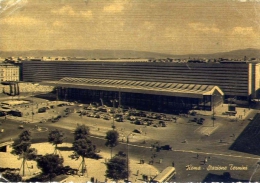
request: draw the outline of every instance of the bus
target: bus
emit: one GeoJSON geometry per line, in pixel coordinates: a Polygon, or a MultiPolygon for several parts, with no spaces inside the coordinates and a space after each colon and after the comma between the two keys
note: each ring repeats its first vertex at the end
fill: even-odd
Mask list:
{"type": "Polygon", "coordinates": [[[168,167],[166,168],[154,178],[152,182],[162,183],[165,182],[169,182],[169,179],[170,181],[172,177],[176,175],[176,172],[174,167],[168,167]]]}

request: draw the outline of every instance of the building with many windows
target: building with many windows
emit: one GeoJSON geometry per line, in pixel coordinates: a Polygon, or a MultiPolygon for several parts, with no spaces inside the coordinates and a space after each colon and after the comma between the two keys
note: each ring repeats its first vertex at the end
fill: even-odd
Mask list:
{"type": "Polygon", "coordinates": [[[0,79],[1,83],[3,81],[19,81],[19,75],[20,77],[19,70],[19,66],[8,63],[1,63],[0,66],[0,79]]]}
{"type": "Polygon", "coordinates": [[[164,107],[190,109],[196,107],[201,109],[210,110],[213,105],[221,103],[222,99],[234,98],[238,100],[250,101],[255,98],[259,98],[259,87],[260,83],[259,74],[260,70],[258,62],[229,62],[207,63],[192,63],[156,62],[124,60],[116,61],[92,60],[94,61],[23,61],[23,81],[28,82],[42,82],[42,84],[55,86],[60,88],[59,93],[63,98],[79,98],[89,100],[94,98],[98,99],[107,96],[108,101],[114,98],[120,98],[120,102],[130,105],[138,104],[138,106],[155,106],[158,108],[166,108],[164,107]]]}

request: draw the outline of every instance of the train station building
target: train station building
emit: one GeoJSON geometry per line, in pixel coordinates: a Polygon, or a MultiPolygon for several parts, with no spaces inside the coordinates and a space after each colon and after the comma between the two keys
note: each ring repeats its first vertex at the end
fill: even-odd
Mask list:
{"type": "Polygon", "coordinates": [[[74,78],[67,77],[57,81],[45,81],[40,84],[51,86],[54,86],[58,88],[58,96],[65,100],[69,99],[80,100],[83,102],[90,102],[103,100],[101,102],[109,105],[111,101],[116,101],[116,106],[123,106],[134,107],[139,109],[164,112],[175,113],[186,112],[192,109],[211,110],[213,106],[216,106],[222,103],[224,94],[218,86],[210,85],[183,84],[179,83],[152,82],[136,81],[122,80],[100,79],[74,78]]]}
{"type": "Polygon", "coordinates": [[[55,61],[22,61],[23,82],[31,82],[58,87],[58,96],[66,100],[97,101],[103,100],[104,103],[114,100],[118,101],[115,105],[120,105],[134,107],[139,109],[154,110],[158,111],[171,110],[168,112],[183,111],[194,109],[211,110],[213,106],[218,105],[231,99],[242,101],[249,103],[255,99],[259,99],[260,77],[260,64],[256,62],[249,62],[245,61],[235,62],[211,63],[201,63],[151,62],[143,60],[125,59],[117,61],[113,60],[55,61]]]}

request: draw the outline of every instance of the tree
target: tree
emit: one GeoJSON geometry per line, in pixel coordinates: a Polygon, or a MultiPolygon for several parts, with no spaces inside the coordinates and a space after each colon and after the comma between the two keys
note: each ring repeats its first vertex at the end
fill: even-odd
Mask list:
{"type": "Polygon", "coordinates": [[[88,137],[90,134],[90,132],[89,127],[88,127],[84,125],[78,125],[74,132],[74,139],[75,141],[79,139],[83,139],[88,137]]]}
{"type": "Polygon", "coordinates": [[[79,156],[82,157],[82,161],[79,167],[81,167],[81,172],[83,175],[86,170],[85,158],[92,158],[99,159],[100,157],[100,156],[96,154],[96,146],[92,144],[92,143],[88,138],[88,137],[90,134],[89,127],[88,127],[84,125],[78,125],[74,133],[74,140],[72,150],[73,148],[75,156],[79,156]]]}
{"type": "Polygon", "coordinates": [[[42,156],[37,159],[37,164],[38,168],[42,170],[42,174],[45,175],[49,176],[50,181],[51,183],[51,179],[58,175],[62,172],[63,166],[63,162],[64,162],[63,158],[59,157],[58,155],[52,154],[47,154],[43,156],[42,156]]]}
{"type": "MultiPolygon", "coordinates": [[[[31,160],[35,158],[37,153],[37,150],[33,148],[30,148],[31,144],[31,134],[28,130],[24,130],[19,136],[18,139],[15,140],[12,146],[13,149],[11,153],[17,155],[23,159],[21,167],[22,167],[23,173],[23,177],[25,174],[25,168],[26,160],[31,160]]],[[[27,167],[28,169],[28,166],[27,167]]]]}
{"type": "Polygon", "coordinates": [[[21,182],[22,180],[22,178],[19,174],[15,173],[11,172],[13,171],[7,171],[3,173],[3,177],[9,181],[12,182],[21,182]]]}
{"type": "Polygon", "coordinates": [[[119,133],[117,131],[111,130],[107,132],[106,135],[105,139],[107,139],[106,143],[105,144],[106,146],[111,148],[111,159],[112,157],[112,148],[118,145],[118,143],[119,133]]]}
{"type": "Polygon", "coordinates": [[[92,143],[89,139],[85,138],[86,139],[79,139],[73,142],[73,146],[72,148],[74,151],[76,155],[76,156],[80,156],[82,159],[82,161],[79,167],[81,167],[81,172],[83,175],[86,170],[86,167],[85,158],[92,158],[97,159],[101,158],[96,154],[96,146],[92,144],[92,143]]]}
{"type": "Polygon", "coordinates": [[[48,136],[48,142],[53,143],[51,144],[55,145],[54,155],[55,154],[57,153],[57,146],[58,144],[62,144],[63,142],[64,137],[64,133],[63,133],[57,129],[50,131],[50,132],[48,136]]]}
{"type": "Polygon", "coordinates": [[[121,180],[128,178],[129,171],[128,170],[127,165],[127,161],[126,157],[119,154],[110,159],[111,160],[107,163],[106,164],[107,168],[106,173],[106,177],[112,179],[116,181],[121,180]]]}

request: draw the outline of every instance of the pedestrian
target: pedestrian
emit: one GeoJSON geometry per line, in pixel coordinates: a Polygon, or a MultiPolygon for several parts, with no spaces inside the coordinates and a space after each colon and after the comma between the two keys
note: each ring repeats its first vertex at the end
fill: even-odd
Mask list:
{"type": "Polygon", "coordinates": [[[205,164],[207,164],[207,158],[205,158],[204,163],[205,164]]]}
{"type": "Polygon", "coordinates": [[[196,155],[197,159],[199,158],[199,154],[197,152],[197,157],[196,155]]]}
{"type": "Polygon", "coordinates": [[[137,170],[136,176],[140,175],[139,174],[139,170],[137,170]]]}
{"type": "Polygon", "coordinates": [[[163,158],[159,159],[159,163],[161,164],[162,163],[162,159],[163,158]]]}
{"type": "Polygon", "coordinates": [[[176,166],[175,165],[174,160],[172,163],[172,167],[176,166]]]}

